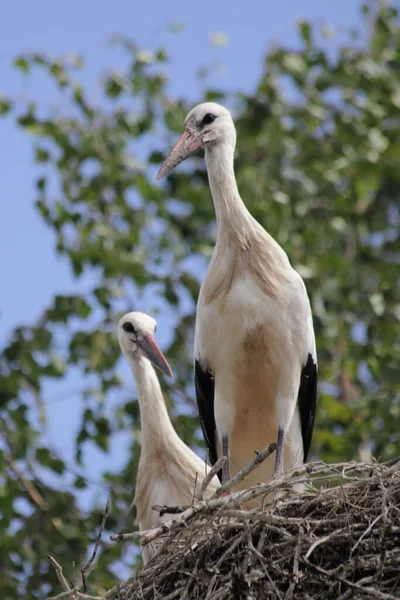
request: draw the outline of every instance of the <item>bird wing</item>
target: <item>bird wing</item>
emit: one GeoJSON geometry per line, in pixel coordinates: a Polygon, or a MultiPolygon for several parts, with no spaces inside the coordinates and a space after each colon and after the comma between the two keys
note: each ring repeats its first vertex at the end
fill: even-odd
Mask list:
{"type": "MultiPolygon", "coordinates": [[[[217,454],[216,425],[214,411],[214,381],[209,370],[202,367],[199,360],[195,358],[195,383],[196,397],[203,434],[207,447],[210,460],[213,466],[217,461],[218,457],[217,454]]],[[[222,474],[218,472],[218,477],[221,479],[222,474]]]]}
{"type": "Polygon", "coordinates": [[[316,409],[317,387],[317,363],[315,349],[314,352],[309,352],[307,360],[302,369],[301,375],[300,386],[298,396],[298,401],[300,416],[302,437],[303,441],[304,462],[306,462],[311,442],[314,425],[316,409]]]}

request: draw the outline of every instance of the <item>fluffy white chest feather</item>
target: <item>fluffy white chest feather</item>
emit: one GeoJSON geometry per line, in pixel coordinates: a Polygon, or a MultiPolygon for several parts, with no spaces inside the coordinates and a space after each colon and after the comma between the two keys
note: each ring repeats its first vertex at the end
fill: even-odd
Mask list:
{"type": "MultiPolygon", "coordinates": [[[[259,451],[277,438],[278,424],[287,431],[284,465],[288,468],[302,462],[302,444],[299,414],[296,404],[302,368],[313,343],[313,335],[309,304],[302,279],[291,269],[276,298],[272,298],[263,292],[249,273],[235,279],[226,295],[222,298],[206,303],[204,295],[200,293],[197,311],[195,356],[203,366],[211,370],[215,379],[214,410],[219,440],[225,434],[230,441],[229,455],[232,476],[254,457],[254,451],[259,451]]],[[[272,457],[246,480],[245,485],[268,479],[272,475],[273,461],[272,457]]]]}

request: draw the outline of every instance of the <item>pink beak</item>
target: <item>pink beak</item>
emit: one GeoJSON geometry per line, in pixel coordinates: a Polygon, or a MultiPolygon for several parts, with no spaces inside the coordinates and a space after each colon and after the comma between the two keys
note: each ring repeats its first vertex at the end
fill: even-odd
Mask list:
{"type": "Polygon", "coordinates": [[[159,180],[172,171],[175,167],[203,145],[203,142],[201,136],[194,137],[192,133],[185,131],[179,139],[175,146],[173,148],[161,167],[157,175],[157,180],[159,180]]]}
{"type": "Polygon", "coordinates": [[[173,374],[169,364],[165,357],[159,348],[153,336],[149,335],[145,335],[141,340],[137,340],[136,343],[141,349],[154,366],[161,370],[163,373],[169,377],[172,377],[173,374]]]}

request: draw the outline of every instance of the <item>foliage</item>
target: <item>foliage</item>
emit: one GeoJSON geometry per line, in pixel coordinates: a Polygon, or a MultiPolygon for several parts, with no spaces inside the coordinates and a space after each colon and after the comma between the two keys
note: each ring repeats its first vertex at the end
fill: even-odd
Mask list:
{"type": "MultiPolygon", "coordinates": [[[[108,528],[113,531],[128,516],[139,449],[137,403],[121,400],[111,419],[105,417],[105,406],[120,393],[123,384],[115,373],[120,354],[113,327],[120,313],[133,307],[152,312],[161,307],[169,317],[171,342],[166,352],[176,375],[166,391],[176,407],[175,425],[184,439],[193,444],[201,441],[193,399],[191,354],[196,296],[215,240],[214,214],[202,157],[197,156],[170,175],[166,184],[155,182],[156,169],[182,127],[185,114],[195,102],[213,98],[234,108],[238,132],[236,172],[240,191],[252,213],[281,244],[306,281],[314,311],[321,380],[318,415],[312,454],[329,461],[356,458],[361,445],[368,443],[376,457],[391,458],[399,444],[399,260],[400,118],[400,26],[395,8],[381,8],[374,21],[366,14],[364,30],[340,47],[335,57],[320,39],[319,29],[304,21],[299,27],[300,49],[276,48],[266,56],[263,72],[254,93],[225,93],[223,89],[208,89],[198,99],[171,98],[167,85],[168,54],[164,48],[150,53],[123,39],[129,63],[123,72],[109,73],[102,83],[103,98],[95,105],[80,82],[81,59],[54,59],[38,54],[18,57],[14,65],[27,77],[34,77],[36,68],[44,71],[62,93],[64,111],[55,113],[31,99],[27,104],[0,95],[0,114],[13,116],[20,127],[32,136],[37,167],[36,202],[38,213],[55,235],[57,253],[68,260],[76,278],[91,282],[86,295],[55,296],[37,323],[15,329],[0,353],[0,470],[0,516],[1,522],[0,597],[41,597],[55,586],[55,578],[45,559],[46,552],[62,558],[64,565],[71,565],[68,577],[74,579],[73,560],[78,570],[84,561],[88,538],[94,539],[103,506],[94,502],[86,515],[80,507],[76,493],[92,485],[80,474],[85,466],[82,451],[94,444],[106,453],[112,439],[121,431],[132,431],[132,444],[123,473],[104,473],[104,484],[110,488],[112,507],[108,528]],[[44,412],[43,387],[50,378],[66,382],[71,370],[82,374],[82,420],[75,441],[76,473],[65,492],[60,483],[71,465],[44,445],[40,425],[44,412]]],[[[113,584],[116,563],[134,564],[135,555],[107,542],[91,592],[99,593],[113,584]]]]}

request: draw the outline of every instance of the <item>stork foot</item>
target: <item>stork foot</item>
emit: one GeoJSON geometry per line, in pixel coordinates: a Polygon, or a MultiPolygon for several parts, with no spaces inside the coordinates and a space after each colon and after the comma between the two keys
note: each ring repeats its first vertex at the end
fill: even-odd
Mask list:
{"type": "MultiPolygon", "coordinates": [[[[284,471],[283,466],[284,437],[284,430],[280,428],[278,432],[278,438],[277,442],[278,446],[277,448],[276,455],[275,465],[272,477],[272,481],[279,479],[283,475],[284,471]]],[[[275,490],[272,494],[273,499],[276,501],[282,497],[283,493],[281,490],[275,490]]]]}
{"type": "Polygon", "coordinates": [[[228,438],[225,434],[222,437],[222,455],[227,458],[222,468],[222,485],[226,484],[229,480],[230,479],[229,470],[229,453],[228,438]]]}
{"type": "Polygon", "coordinates": [[[284,473],[283,464],[283,460],[282,463],[278,464],[275,464],[274,470],[272,475],[272,479],[279,479],[284,473]]]}
{"type": "Polygon", "coordinates": [[[277,446],[275,464],[274,470],[272,478],[274,479],[282,475],[283,471],[283,459],[284,449],[285,433],[283,429],[279,428],[278,433],[277,446]]]}

